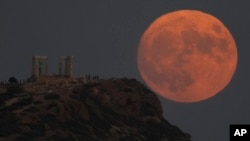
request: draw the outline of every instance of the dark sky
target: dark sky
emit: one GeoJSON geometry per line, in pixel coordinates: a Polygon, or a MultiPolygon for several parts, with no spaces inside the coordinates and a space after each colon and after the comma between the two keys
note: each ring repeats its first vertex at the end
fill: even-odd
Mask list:
{"type": "Polygon", "coordinates": [[[228,132],[229,128],[229,124],[250,124],[250,72],[250,68],[249,64],[250,56],[250,15],[249,1],[231,0],[128,0],[124,1],[112,0],[39,0],[1,0],[0,3],[0,64],[1,68],[0,79],[7,80],[11,75],[21,79],[27,78],[31,72],[31,59],[32,55],[48,55],[50,62],[50,72],[56,72],[57,59],[62,55],[74,55],[74,73],[78,76],[86,74],[95,74],[105,78],[112,77],[122,77],[135,78],[142,81],[138,72],[136,60],[137,49],[140,38],[144,31],[156,18],[165,13],[176,10],[185,9],[194,9],[209,13],[220,19],[228,28],[234,37],[237,45],[239,59],[236,72],[230,84],[221,92],[216,96],[206,101],[192,104],[183,104],[174,102],[160,98],[164,109],[164,116],[173,124],[192,135],[193,141],[228,141],[229,137],[228,132]]]}

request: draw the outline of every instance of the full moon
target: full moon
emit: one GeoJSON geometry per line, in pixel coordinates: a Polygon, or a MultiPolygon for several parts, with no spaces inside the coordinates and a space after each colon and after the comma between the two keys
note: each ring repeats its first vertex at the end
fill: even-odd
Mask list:
{"type": "Polygon", "coordinates": [[[142,78],[151,90],[157,94],[167,99],[174,101],[187,103],[203,101],[216,95],[228,85],[232,78],[237,66],[237,53],[236,44],[230,32],[220,20],[209,14],[195,10],[180,10],[178,11],[171,12],[159,17],[147,28],[142,36],[139,44],[137,58],[138,68],[142,78]]]}

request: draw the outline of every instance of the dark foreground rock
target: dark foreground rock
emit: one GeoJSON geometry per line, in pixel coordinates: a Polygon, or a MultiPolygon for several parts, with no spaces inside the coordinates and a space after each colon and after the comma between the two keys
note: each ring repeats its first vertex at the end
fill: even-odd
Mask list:
{"type": "Polygon", "coordinates": [[[52,91],[32,93],[26,92],[15,94],[2,93],[0,97],[0,140],[17,141],[90,141],[191,141],[190,136],[166,121],[162,116],[162,108],[158,97],[140,83],[134,79],[127,79],[117,79],[101,80],[97,82],[85,84],[79,87],[63,89],[52,91]]]}

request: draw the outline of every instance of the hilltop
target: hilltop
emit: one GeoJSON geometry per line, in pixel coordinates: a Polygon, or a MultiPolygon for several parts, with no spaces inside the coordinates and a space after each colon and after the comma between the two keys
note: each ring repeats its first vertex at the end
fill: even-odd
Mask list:
{"type": "Polygon", "coordinates": [[[162,115],[163,111],[158,97],[137,80],[124,78],[118,79],[114,78],[110,79],[98,79],[98,77],[88,78],[86,79],[81,78],[59,79],[41,79],[33,82],[30,80],[24,84],[5,84],[6,90],[2,89],[0,96],[0,140],[21,141],[29,141],[34,140],[41,141],[45,140],[52,141],[58,140],[63,141],[152,141],[191,141],[189,134],[183,132],[177,127],[170,124],[162,115]]]}

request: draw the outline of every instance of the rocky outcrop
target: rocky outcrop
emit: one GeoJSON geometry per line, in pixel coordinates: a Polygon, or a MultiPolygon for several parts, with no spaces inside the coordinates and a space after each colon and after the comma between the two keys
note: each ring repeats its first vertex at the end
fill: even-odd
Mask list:
{"type": "Polygon", "coordinates": [[[84,84],[78,87],[55,91],[50,91],[42,93],[32,93],[24,92],[19,94],[9,95],[3,92],[0,97],[0,140],[27,141],[41,141],[45,140],[52,141],[58,140],[63,141],[109,141],[190,141],[190,135],[181,131],[180,129],[172,125],[163,118],[162,113],[162,108],[159,100],[156,95],[135,79],[114,79],[102,80],[92,83],[84,84]]]}

